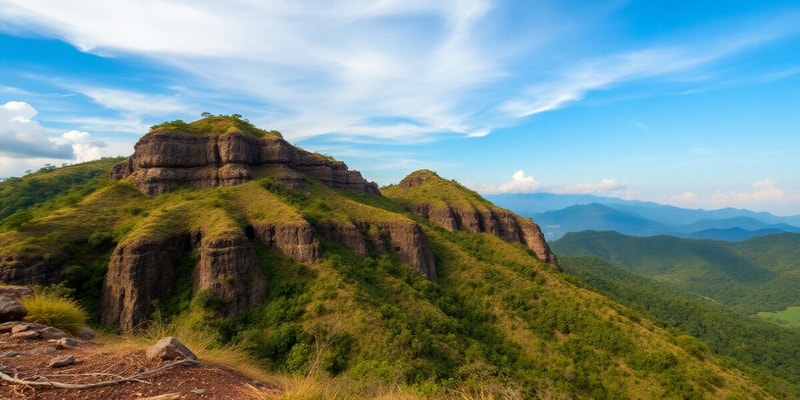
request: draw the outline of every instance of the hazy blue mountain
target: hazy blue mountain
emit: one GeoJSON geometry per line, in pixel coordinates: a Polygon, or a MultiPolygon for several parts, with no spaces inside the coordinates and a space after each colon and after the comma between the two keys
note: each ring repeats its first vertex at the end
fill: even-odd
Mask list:
{"type": "Polygon", "coordinates": [[[533,218],[542,228],[548,240],[556,240],[568,232],[578,232],[586,230],[600,230],[615,231],[629,235],[640,236],[669,235],[687,238],[706,238],[730,241],[739,241],[754,237],[783,232],[800,232],[800,216],[778,216],[765,212],[756,212],[744,209],[726,208],[714,210],[688,209],[655,203],[587,195],[563,195],[548,193],[486,195],[489,200],[520,215],[533,218]]]}
{"type": "Polygon", "coordinates": [[[573,205],[563,209],[533,214],[533,218],[542,228],[547,239],[556,239],[568,232],[576,232],[586,230],[611,230],[635,236],[649,236],[670,230],[669,226],[660,223],[633,213],[621,211],[610,206],[597,203],[592,203],[587,205],[573,205]]]}

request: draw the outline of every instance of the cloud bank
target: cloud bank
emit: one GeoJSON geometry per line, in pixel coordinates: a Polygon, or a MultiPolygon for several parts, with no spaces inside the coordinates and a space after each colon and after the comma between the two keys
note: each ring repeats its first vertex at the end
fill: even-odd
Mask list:
{"type": "Polygon", "coordinates": [[[49,135],[45,129],[33,118],[37,115],[36,109],[26,102],[10,101],[0,107],[0,156],[3,160],[2,165],[29,164],[28,159],[44,159],[81,162],[100,158],[101,147],[106,147],[104,143],[93,138],[90,133],[72,130],[55,137],[49,135]]]}

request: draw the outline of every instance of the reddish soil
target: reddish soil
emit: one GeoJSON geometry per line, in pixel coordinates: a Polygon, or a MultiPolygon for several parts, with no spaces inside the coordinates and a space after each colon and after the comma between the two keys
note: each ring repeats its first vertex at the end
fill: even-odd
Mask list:
{"type": "MultiPolygon", "coordinates": [[[[0,399],[36,399],[49,400],[96,399],[134,399],[141,400],[153,397],[158,400],[191,399],[227,399],[231,400],[262,399],[279,395],[282,391],[277,386],[248,379],[234,372],[208,364],[201,359],[198,364],[181,364],[143,377],[136,381],[86,389],[66,389],[46,387],[35,387],[25,384],[0,381],[0,399]]],[[[80,342],[76,348],[56,349],[55,344],[40,340],[11,339],[9,334],[1,334],[0,339],[0,372],[27,381],[51,381],[75,384],[82,384],[116,380],[159,368],[176,361],[146,360],[145,350],[120,350],[94,342],[80,342]],[[53,368],[47,366],[52,358],[73,355],[76,363],[65,367],[53,368]]]]}

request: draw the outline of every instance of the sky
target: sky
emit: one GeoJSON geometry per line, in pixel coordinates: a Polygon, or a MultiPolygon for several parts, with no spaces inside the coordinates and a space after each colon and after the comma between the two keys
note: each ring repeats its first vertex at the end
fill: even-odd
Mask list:
{"type": "Polygon", "coordinates": [[[58,165],[133,154],[133,144],[155,124],[169,120],[196,121],[202,112],[242,115],[260,128],[279,130],[293,145],[335,157],[381,186],[393,184],[417,169],[429,169],[484,194],[540,192],[602,195],[704,209],[732,207],[790,215],[800,214],[800,22],[800,3],[796,0],[599,1],[375,0],[170,1],[152,0],[0,0],[0,177],[21,176],[46,164],[58,165]]]}

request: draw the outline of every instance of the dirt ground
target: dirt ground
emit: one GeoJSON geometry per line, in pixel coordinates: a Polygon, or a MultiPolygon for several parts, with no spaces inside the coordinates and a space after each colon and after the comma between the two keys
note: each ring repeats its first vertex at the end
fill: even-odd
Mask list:
{"type": "MultiPolygon", "coordinates": [[[[273,398],[281,394],[280,387],[248,379],[234,372],[207,364],[201,359],[198,364],[180,364],[143,377],[135,381],[88,389],[67,389],[47,387],[35,387],[25,384],[0,381],[0,399],[40,399],[44,400],[101,399],[149,399],[153,400],[198,399],[222,399],[237,400],[273,398]]],[[[56,349],[56,344],[41,340],[12,339],[8,333],[0,336],[0,372],[25,381],[51,381],[74,384],[82,384],[116,380],[159,368],[176,361],[146,360],[145,350],[116,349],[101,343],[80,341],[77,347],[56,349]],[[76,363],[60,368],[54,368],[47,366],[52,358],[73,355],[76,363]]]]}

